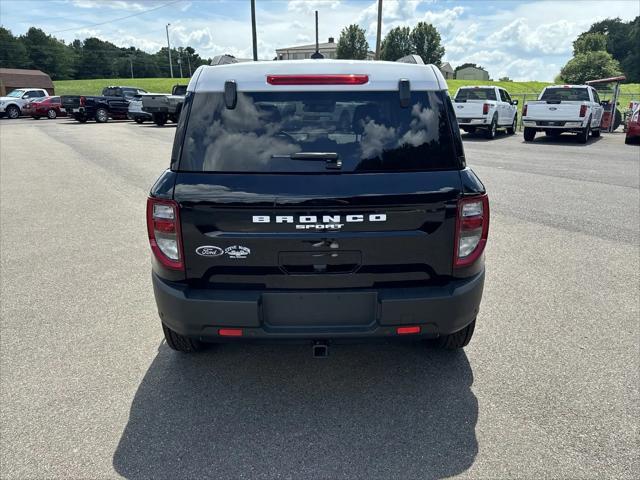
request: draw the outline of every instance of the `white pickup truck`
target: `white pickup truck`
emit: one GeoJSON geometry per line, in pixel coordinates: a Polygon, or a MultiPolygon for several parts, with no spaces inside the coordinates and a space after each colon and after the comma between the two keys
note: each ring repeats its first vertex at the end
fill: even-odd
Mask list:
{"type": "Polygon", "coordinates": [[[493,139],[498,128],[505,128],[508,134],[514,134],[517,126],[517,108],[518,100],[512,100],[509,94],[503,88],[492,86],[472,86],[459,88],[454,98],[454,107],[459,126],[463,130],[468,133],[473,133],[478,129],[484,129],[487,138],[493,139]]]}
{"type": "Polygon", "coordinates": [[[548,136],[558,136],[564,132],[578,133],[578,142],[587,143],[590,134],[594,137],[599,137],[601,120],[604,110],[597,92],[593,87],[585,85],[557,85],[547,87],[542,91],[537,101],[529,102],[523,107],[524,140],[528,142],[533,141],[537,132],[543,131],[548,136]]]}
{"type": "Polygon", "coordinates": [[[14,89],[5,96],[0,97],[0,117],[6,116],[11,119],[15,119],[21,116],[23,107],[28,103],[36,99],[48,96],[49,94],[46,90],[42,89],[28,88],[14,89]]]}

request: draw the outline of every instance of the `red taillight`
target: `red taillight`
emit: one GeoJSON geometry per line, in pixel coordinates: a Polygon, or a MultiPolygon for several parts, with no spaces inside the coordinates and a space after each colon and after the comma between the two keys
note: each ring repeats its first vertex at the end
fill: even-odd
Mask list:
{"type": "Polygon", "coordinates": [[[395,332],[399,335],[417,334],[420,333],[420,326],[408,326],[404,327],[398,327],[395,332]]]}
{"type": "Polygon", "coordinates": [[[221,336],[238,337],[243,335],[243,330],[241,329],[227,328],[223,329],[219,329],[217,333],[221,336]]]}
{"type": "Polygon", "coordinates": [[[84,96],[80,96],[79,102],[80,106],[84,107],[86,103],[86,98],[84,96]]]}
{"type": "Polygon", "coordinates": [[[267,75],[267,82],[272,85],[361,85],[368,82],[368,75],[346,74],[340,75],[267,75]]]}
{"type": "Polygon", "coordinates": [[[483,195],[460,199],[458,206],[454,250],[454,267],[463,267],[473,264],[482,254],[486,245],[489,225],[489,206],[488,195],[483,195]]]}
{"type": "Polygon", "coordinates": [[[159,262],[166,267],[175,270],[184,270],[183,254],[182,250],[179,213],[178,204],[172,200],[162,200],[149,197],[147,203],[147,220],[148,236],[151,248],[153,253],[159,262]]]}
{"type": "Polygon", "coordinates": [[[490,104],[483,104],[483,115],[489,114],[490,104]]]}
{"type": "Polygon", "coordinates": [[[586,115],[587,109],[587,105],[581,105],[580,110],[579,116],[582,117],[584,117],[586,115]]]}
{"type": "Polygon", "coordinates": [[[524,116],[528,115],[527,114],[528,105],[525,104],[523,108],[522,115],[524,116]]]}

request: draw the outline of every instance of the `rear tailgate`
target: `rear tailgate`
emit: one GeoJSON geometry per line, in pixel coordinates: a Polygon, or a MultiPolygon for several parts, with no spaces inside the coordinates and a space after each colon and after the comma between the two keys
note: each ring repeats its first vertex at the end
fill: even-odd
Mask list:
{"type": "Polygon", "coordinates": [[[584,102],[560,101],[551,102],[541,101],[527,103],[527,113],[526,118],[533,120],[548,120],[552,121],[557,120],[567,120],[576,121],[581,120],[580,113],[580,109],[584,102]]]}
{"type": "Polygon", "coordinates": [[[304,289],[434,285],[451,274],[454,238],[456,201],[460,193],[459,171],[441,171],[386,174],[343,175],[252,175],[178,173],[174,195],[180,206],[187,280],[201,287],[234,288],[304,289]]]}
{"type": "Polygon", "coordinates": [[[68,95],[66,96],[61,96],[61,100],[62,106],[66,111],[71,112],[75,108],[80,108],[80,96],[76,95],[68,95]]]}
{"type": "Polygon", "coordinates": [[[168,110],[169,103],[167,94],[143,94],[142,97],[142,110],[151,113],[163,112],[167,112],[168,110]]]}
{"type": "Polygon", "coordinates": [[[481,100],[469,100],[465,102],[454,102],[454,107],[456,116],[460,122],[465,119],[478,118],[483,118],[483,106],[485,102],[481,100]]]}

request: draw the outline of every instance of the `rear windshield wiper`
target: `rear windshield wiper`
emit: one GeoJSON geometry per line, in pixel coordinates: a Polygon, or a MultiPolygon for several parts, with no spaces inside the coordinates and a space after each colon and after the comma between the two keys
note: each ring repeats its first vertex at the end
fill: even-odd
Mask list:
{"type": "Polygon", "coordinates": [[[296,160],[324,160],[326,163],[326,168],[335,169],[339,169],[342,167],[342,163],[337,152],[299,152],[291,154],[273,154],[271,158],[284,158],[296,160]]]}

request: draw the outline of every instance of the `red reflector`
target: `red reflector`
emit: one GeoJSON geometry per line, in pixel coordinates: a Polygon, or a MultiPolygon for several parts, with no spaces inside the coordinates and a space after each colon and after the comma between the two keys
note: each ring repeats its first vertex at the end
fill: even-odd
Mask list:
{"type": "Polygon", "coordinates": [[[341,75],[267,75],[267,82],[272,85],[361,85],[368,82],[368,75],[345,74],[341,75]]]}
{"type": "Polygon", "coordinates": [[[490,105],[488,104],[483,104],[483,114],[485,114],[485,115],[489,113],[490,105]]]}
{"type": "Polygon", "coordinates": [[[242,329],[233,329],[230,328],[226,329],[219,329],[218,332],[219,335],[222,336],[238,337],[243,335],[243,333],[242,329]]]}
{"type": "Polygon", "coordinates": [[[399,335],[416,334],[420,333],[420,326],[409,326],[405,327],[398,327],[395,332],[399,335]]]}
{"type": "Polygon", "coordinates": [[[473,217],[463,217],[462,222],[462,230],[474,230],[483,226],[483,216],[475,216],[473,217]]]}
{"type": "Polygon", "coordinates": [[[582,117],[584,117],[586,114],[587,110],[587,106],[585,105],[581,105],[580,110],[579,116],[582,117]]]}
{"type": "Polygon", "coordinates": [[[154,219],[154,230],[165,233],[175,233],[175,222],[172,220],[166,220],[154,219]]]}

